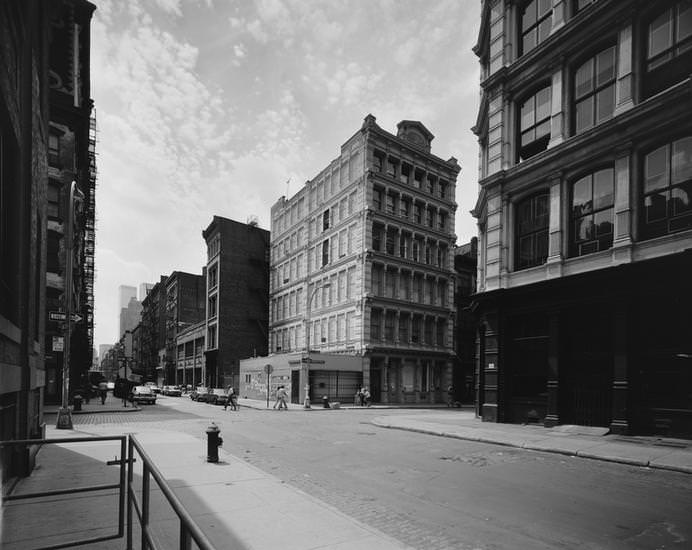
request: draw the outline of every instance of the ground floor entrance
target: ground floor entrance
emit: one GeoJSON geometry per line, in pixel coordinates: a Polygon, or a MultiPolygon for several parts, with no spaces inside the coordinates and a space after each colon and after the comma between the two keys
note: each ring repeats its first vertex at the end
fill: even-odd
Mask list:
{"type": "Polygon", "coordinates": [[[447,390],[453,382],[453,360],[447,356],[431,354],[408,355],[394,352],[390,353],[382,353],[374,352],[369,359],[369,384],[373,402],[388,404],[435,404],[446,403],[448,399],[447,390]]]}
{"type": "Polygon", "coordinates": [[[668,257],[539,283],[519,288],[494,291],[477,297],[479,317],[478,346],[478,411],[484,420],[515,423],[566,424],[607,427],[614,433],[654,434],[675,437],[692,437],[692,294],[689,290],[689,275],[692,271],[692,255],[688,252],[668,257]]]}

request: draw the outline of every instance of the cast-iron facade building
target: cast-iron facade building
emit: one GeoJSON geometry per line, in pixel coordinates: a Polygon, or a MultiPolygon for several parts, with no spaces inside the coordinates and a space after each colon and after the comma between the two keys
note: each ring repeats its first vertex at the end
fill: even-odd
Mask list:
{"type": "MultiPolygon", "coordinates": [[[[431,153],[432,134],[419,121],[400,121],[396,136],[380,128],[372,115],[367,115],[360,130],[341,146],[340,155],[290,199],[283,197],[272,207],[270,350],[275,353],[315,350],[327,354],[350,354],[362,357],[362,369],[355,373],[341,373],[342,377],[352,376],[351,386],[367,385],[375,402],[440,402],[452,380],[454,319],[454,281],[453,258],[456,177],[460,169],[456,159],[443,160],[431,153]]],[[[311,372],[309,383],[312,387],[319,373],[311,372]]],[[[302,391],[307,378],[300,383],[302,391]]]]}
{"type": "Polygon", "coordinates": [[[689,1],[532,0],[528,1],[483,1],[481,29],[475,51],[480,58],[482,98],[475,131],[480,141],[480,192],[474,212],[479,224],[478,311],[481,321],[479,344],[479,397],[484,420],[606,426],[615,432],[692,435],[692,294],[689,290],[692,262],[692,7],[689,1]]]}

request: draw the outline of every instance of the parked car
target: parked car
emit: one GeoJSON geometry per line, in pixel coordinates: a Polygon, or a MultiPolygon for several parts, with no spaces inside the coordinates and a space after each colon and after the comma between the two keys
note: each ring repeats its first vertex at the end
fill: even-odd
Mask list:
{"type": "Polygon", "coordinates": [[[130,396],[130,400],[134,403],[141,403],[156,404],[156,395],[149,386],[135,386],[132,390],[130,396]]]}
{"type": "Polygon", "coordinates": [[[146,381],[145,386],[149,387],[155,394],[157,394],[161,393],[161,388],[154,382],[147,382],[146,381]]]}
{"type": "Polygon", "coordinates": [[[208,392],[208,388],[201,386],[194,388],[190,393],[190,398],[194,401],[206,401],[206,396],[208,392]]]}
{"type": "Polygon", "coordinates": [[[164,386],[162,391],[164,395],[169,396],[181,397],[182,393],[181,389],[177,386],[171,385],[167,385],[165,386],[164,386]]]}
{"type": "Polygon", "coordinates": [[[220,405],[225,405],[227,401],[227,395],[226,391],[222,388],[212,388],[207,394],[207,402],[211,404],[220,405]]]}

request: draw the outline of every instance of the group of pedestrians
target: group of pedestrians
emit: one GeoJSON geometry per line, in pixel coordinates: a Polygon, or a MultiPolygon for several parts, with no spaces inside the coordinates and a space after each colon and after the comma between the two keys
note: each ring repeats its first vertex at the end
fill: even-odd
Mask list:
{"type": "Polygon", "coordinates": [[[356,405],[369,407],[371,404],[371,395],[369,391],[366,387],[362,387],[356,392],[355,399],[355,403],[356,405]]]}

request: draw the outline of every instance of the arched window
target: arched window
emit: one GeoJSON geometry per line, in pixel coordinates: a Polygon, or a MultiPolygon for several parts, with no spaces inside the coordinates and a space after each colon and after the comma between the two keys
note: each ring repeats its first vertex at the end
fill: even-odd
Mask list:
{"type": "Polygon", "coordinates": [[[651,238],[692,228],[692,137],[684,137],[653,150],[644,156],[643,183],[643,238],[651,238]]]}
{"type": "Polygon", "coordinates": [[[520,104],[519,139],[519,160],[525,160],[547,148],[550,139],[551,123],[550,119],[551,113],[551,86],[545,86],[520,104]]]}
{"type": "Polygon", "coordinates": [[[543,264],[547,260],[548,250],[549,200],[549,194],[545,191],[517,203],[515,213],[516,252],[515,257],[515,268],[519,270],[543,264]]]}
{"type": "Polygon", "coordinates": [[[616,46],[611,46],[586,61],[576,70],[574,80],[575,118],[575,133],[579,133],[592,127],[612,117],[615,105],[616,57],[616,46]]]}
{"type": "Polygon", "coordinates": [[[585,176],[574,182],[572,186],[570,249],[570,256],[578,256],[612,248],[613,238],[614,216],[614,171],[611,167],[585,176]]]}

